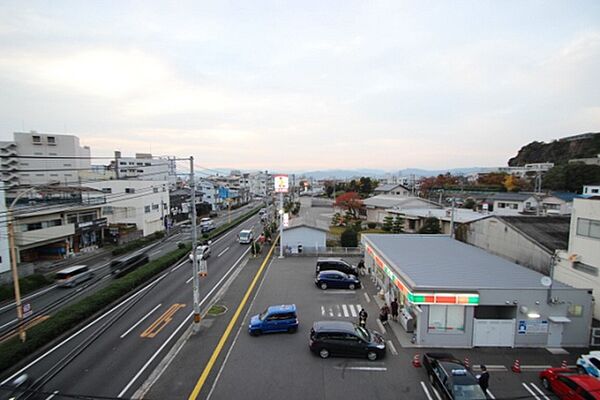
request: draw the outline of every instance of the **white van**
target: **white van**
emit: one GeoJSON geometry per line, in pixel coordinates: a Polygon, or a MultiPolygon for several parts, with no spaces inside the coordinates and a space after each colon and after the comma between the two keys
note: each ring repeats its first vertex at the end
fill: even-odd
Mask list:
{"type": "Polygon", "coordinates": [[[253,239],[253,231],[249,229],[247,229],[239,232],[238,237],[238,242],[241,244],[248,244],[252,243],[253,239]]]}
{"type": "Polygon", "coordinates": [[[93,278],[94,274],[87,266],[83,265],[78,265],[63,269],[56,273],[55,277],[56,279],[57,286],[62,287],[74,287],[80,283],[93,278]]]}
{"type": "Polygon", "coordinates": [[[213,220],[209,218],[203,218],[200,220],[200,224],[201,232],[208,232],[216,228],[216,226],[213,220]]]}

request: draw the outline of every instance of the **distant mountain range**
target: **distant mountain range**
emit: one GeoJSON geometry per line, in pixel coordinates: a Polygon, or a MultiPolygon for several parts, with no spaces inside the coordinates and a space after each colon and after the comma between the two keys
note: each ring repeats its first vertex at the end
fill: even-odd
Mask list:
{"type": "Polygon", "coordinates": [[[459,168],[439,170],[430,170],[413,168],[391,171],[375,169],[352,169],[348,170],[344,169],[320,170],[314,171],[299,171],[293,172],[298,176],[312,177],[314,179],[347,179],[358,178],[362,176],[366,176],[376,178],[382,178],[389,175],[404,176],[426,177],[449,173],[455,175],[468,174],[478,172],[488,172],[496,170],[498,168],[482,167],[471,167],[467,168],[459,168]]]}

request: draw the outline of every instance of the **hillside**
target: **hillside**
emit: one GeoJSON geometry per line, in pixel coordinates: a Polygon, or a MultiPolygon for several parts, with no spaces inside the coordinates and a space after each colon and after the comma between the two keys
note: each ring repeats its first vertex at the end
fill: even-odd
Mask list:
{"type": "Polygon", "coordinates": [[[516,156],[507,161],[509,166],[523,166],[530,163],[552,162],[555,164],[566,164],[569,159],[595,157],[600,153],[600,133],[587,133],[589,134],[578,135],[556,140],[550,143],[540,142],[535,141],[521,148],[516,156]]]}

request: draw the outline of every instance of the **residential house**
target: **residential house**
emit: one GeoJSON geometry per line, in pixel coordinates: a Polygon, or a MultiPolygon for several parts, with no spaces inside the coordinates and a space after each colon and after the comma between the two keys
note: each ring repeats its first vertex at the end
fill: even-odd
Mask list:
{"type": "Polygon", "coordinates": [[[461,226],[487,217],[487,214],[468,209],[458,208],[427,208],[416,208],[414,209],[392,209],[388,210],[389,214],[393,216],[399,216],[404,220],[403,231],[406,233],[418,233],[425,223],[428,218],[436,218],[440,223],[441,233],[447,234],[451,234],[451,226],[453,222],[455,233],[461,226]]]}
{"type": "Polygon", "coordinates": [[[516,193],[508,192],[506,193],[496,193],[487,199],[487,203],[492,206],[492,213],[499,215],[517,215],[529,212],[534,212],[538,206],[538,201],[532,194],[526,193],[516,193]]]}
{"type": "Polygon", "coordinates": [[[411,192],[409,188],[402,184],[385,184],[381,185],[374,189],[374,195],[381,195],[396,196],[407,197],[411,196],[411,192]]]}
{"type": "MultiPolygon", "coordinates": [[[[593,198],[574,198],[573,210],[571,215],[570,230],[567,251],[558,251],[554,274],[554,279],[579,288],[592,288],[594,296],[597,300],[594,304],[594,319],[600,319],[600,273],[600,197],[593,198]]],[[[579,315],[583,310],[573,310],[575,316],[579,315]]]]}
{"type": "Polygon", "coordinates": [[[386,216],[390,214],[389,210],[394,209],[398,210],[402,209],[431,208],[442,208],[442,206],[438,204],[428,200],[416,197],[405,197],[394,195],[379,195],[363,200],[363,202],[366,209],[367,218],[367,222],[383,223],[386,216]]]}
{"type": "Polygon", "coordinates": [[[569,232],[569,217],[559,216],[511,216],[489,215],[484,218],[468,223],[466,230],[456,237],[463,241],[502,257],[511,261],[547,275],[550,271],[553,256],[556,251],[567,247],[569,232]]]}
{"type": "Polygon", "coordinates": [[[548,215],[570,215],[572,209],[573,199],[578,196],[576,193],[558,192],[553,192],[548,196],[544,197],[541,202],[543,212],[548,215]]]}
{"type": "Polygon", "coordinates": [[[298,253],[299,250],[311,253],[317,253],[326,249],[326,240],[329,229],[327,225],[316,219],[311,218],[307,215],[301,217],[297,217],[290,220],[288,226],[283,228],[282,241],[284,248],[293,253],[298,253]]]}
{"type": "Polygon", "coordinates": [[[600,196],[600,184],[596,185],[587,185],[583,187],[582,194],[584,197],[599,196],[600,196]]]}

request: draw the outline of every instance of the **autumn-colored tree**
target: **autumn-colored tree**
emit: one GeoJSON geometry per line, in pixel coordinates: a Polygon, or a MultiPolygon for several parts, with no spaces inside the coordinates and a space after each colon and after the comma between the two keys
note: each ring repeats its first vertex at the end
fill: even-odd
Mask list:
{"type": "Polygon", "coordinates": [[[476,182],[480,185],[491,185],[504,186],[505,179],[508,177],[508,174],[501,172],[492,172],[484,174],[480,174],[476,182]]]}
{"type": "Polygon", "coordinates": [[[354,218],[357,218],[359,214],[358,213],[360,208],[364,205],[357,192],[349,192],[343,194],[336,198],[335,206],[343,209],[354,218]]]}
{"type": "Polygon", "coordinates": [[[512,175],[507,175],[503,182],[504,187],[505,187],[508,192],[517,192],[521,190],[525,184],[525,182],[516,176],[512,175]]]}

